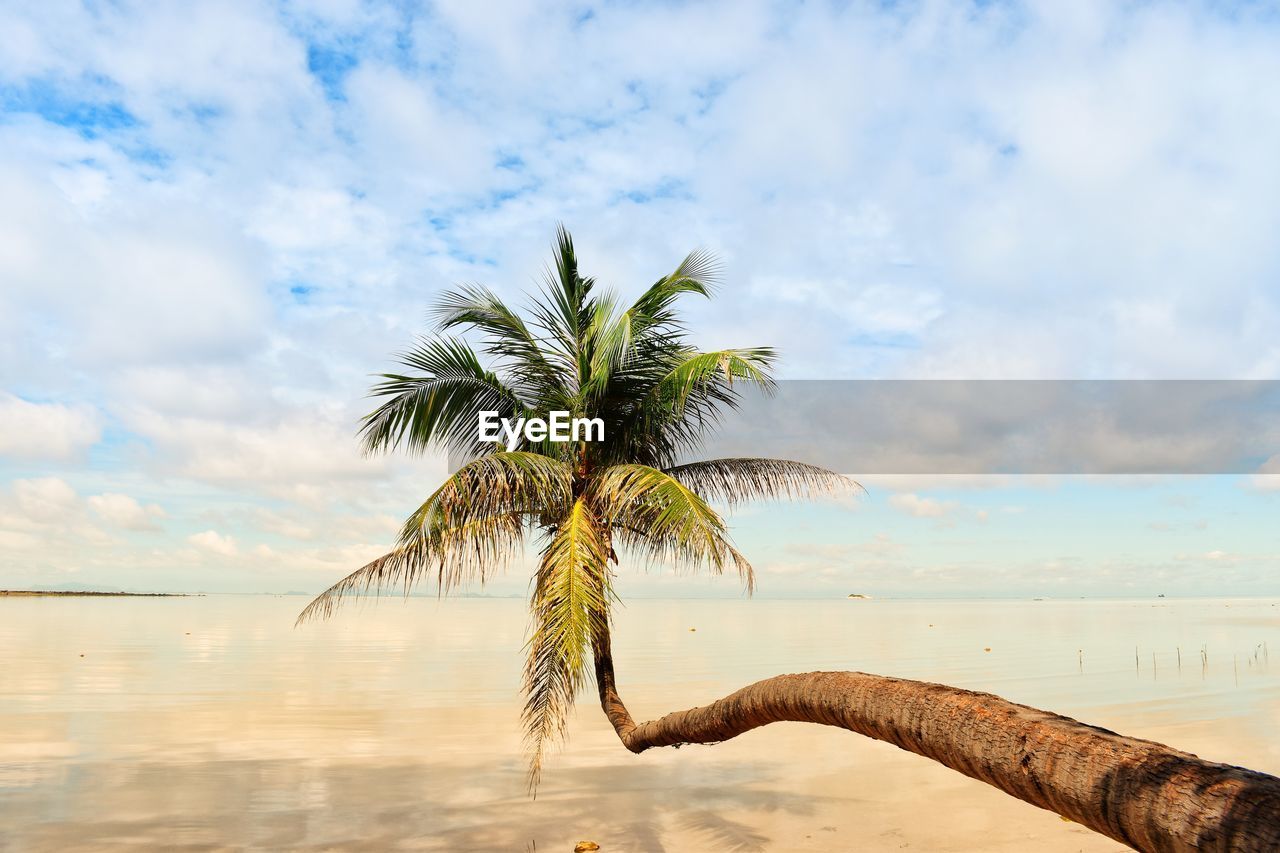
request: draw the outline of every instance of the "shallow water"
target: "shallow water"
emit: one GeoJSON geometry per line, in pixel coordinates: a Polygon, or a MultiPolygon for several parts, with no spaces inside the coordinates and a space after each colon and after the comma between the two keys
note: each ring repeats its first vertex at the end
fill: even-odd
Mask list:
{"type": "MultiPolygon", "coordinates": [[[[550,758],[537,801],[526,798],[518,714],[525,604],[515,599],[391,600],[349,608],[328,623],[292,628],[302,597],[212,596],[187,598],[0,598],[0,849],[401,849],[567,851],[580,839],[594,839],[607,851],[923,849],[962,850],[1114,850],[1114,843],[916,756],[837,730],[802,724],[776,724],[717,746],[627,754],[588,695],[582,701],[565,751],[550,758]]],[[[759,678],[793,670],[852,669],[937,681],[982,690],[1224,761],[1280,774],[1280,661],[1270,670],[1269,648],[1280,650],[1280,601],[1230,601],[631,601],[618,615],[614,644],[622,692],[638,719],[704,703],[759,678]]]]}

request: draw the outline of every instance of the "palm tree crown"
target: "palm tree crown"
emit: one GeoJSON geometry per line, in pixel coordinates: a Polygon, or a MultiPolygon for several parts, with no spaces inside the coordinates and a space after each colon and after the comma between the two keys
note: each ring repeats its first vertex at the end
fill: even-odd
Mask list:
{"type": "Polygon", "coordinates": [[[367,452],[444,450],[465,461],[405,522],[394,549],[335,584],[304,609],[300,620],[331,613],[344,596],[433,578],[442,594],[469,582],[483,582],[521,548],[527,532],[539,536],[539,560],[530,595],[533,619],[524,678],[524,722],[532,754],[530,783],[536,785],[545,746],[562,733],[576,693],[589,677],[593,648],[607,642],[618,551],[718,572],[733,568],[751,590],[753,569],[731,543],[725,522],[709,503],[812,495],[850,482],[822,468],[791,461],[747,458],[685,462],[726,407],[736,407],[741,384],[772,387],[773,349],[757,348],[700,351],[688,344],[675,304],[683,294],[711,295],[719,268],[714,256],[697,250],[627,307],[580,274],[571,236],[559,228],[554,263],[525,319],[484,286],[464,286],[443,294],[435,306],[435,332],[400,357],[405,374],[385,374],[371,393],[383,402],[363,420],[361,435],[367,452]],[[544,417],[557,410],[604,421],[603,439],[577,442],[531,441],[522,435],[515,449],[479,439],[478,418],[486,410],[510,419],[544,417]],[[464,331],[476,337],[487,364],[460,335],[464,331]]]}

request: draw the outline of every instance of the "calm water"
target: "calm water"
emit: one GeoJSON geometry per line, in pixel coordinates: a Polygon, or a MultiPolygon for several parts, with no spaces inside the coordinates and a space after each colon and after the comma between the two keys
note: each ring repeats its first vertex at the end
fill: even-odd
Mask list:
{"type": "MultiPolygon", "coordinates": [[[[517,695],[526,615],[517,599],[394,600],[348,609],[329,623],[292,628],[302,598],[214,596],[195,598],[0,598],[0,849],[398,849],[568,851],[580,838],[598,841],[606,851],[923,849],[1116,849],[1113,843],[917,757],[842,731],[798,724],[774,725],[721,745],[630,755],[621,748],[596,706],[584,697],[565,752],[551,757],[537,801],[525,797],[517,695]]],[[[855,669],[944,682],[983,690],[1225,761],[1280,774],[1280,666],[1269,668],[1269,650],[1280,652],[1280,609],[1275,601],[1008,602],[758,601],[633,601],[619,614],[614,646],[624,695],[638,719],[701,704],[764,676],[815,669],[855,669]]]]}

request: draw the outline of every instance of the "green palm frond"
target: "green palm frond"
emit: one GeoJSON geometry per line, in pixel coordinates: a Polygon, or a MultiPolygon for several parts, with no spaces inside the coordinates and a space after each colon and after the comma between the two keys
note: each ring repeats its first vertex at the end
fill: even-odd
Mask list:
{"type": "Polygon", "coordinates": [[[635,462],[661,468],[671,467],[699,447],[708,431],[715,427],[722,411],[738,407],[740,386],[748,384],[756,385],[768,393],[773,387],[770,369],[775,354],[768,348],[738,349],[704,352],[681,346],[664,352],[636,356],[636,360],[651,366],[646,369],[613,384],[625,386],[627,395],[620,415],[609,422],[613,437],[604,460],[610,463],[635,462]]]}
{"type": "Polygon", "coordinates": [[[674,336],[680,329],[678,318],[672,309],[675,299],[687,292],[709,297],[720,266],[712,254],[702,251],[696,251],[689,255],[673,273],[655,282],[626,310],[614,316],[612,296],[598,300],[593,326],[599,329],[592,364],[592,380],[601,385],[615,373],[639,366],[647,368],[663,364],[663,359],[654,359],[652,349],[676,352],[674,336]],[[638,350],[648,356],[629,364],[630,358],[638,350]]]}
{"type": "Polygon", "coordinates": [[[619,543],[658,559],[676,559],[695,566],[705,566],[720,574],[728,564],[737,569],[748,589],[753,588],[754,576],[750,566],[732,546],[724,520],[698,494],[667,473],[647,466],[631,464],[610,466],[595,482],[592,497],[601,507],[606,522],[617,529],[619,543]]]}
{"type": "Polygon", "coordinates": [[[719,275],[720,263],[711,253],[699,249],[686,257],[673,273],[655,282],[625,311],[615,312],[616,299],[611,293],[595,300],[590,340],[592,344],[589,394],[597,395],[613,377],[619,375],[635,384],[657,369],[670,365],[671,357],[683,353],[678,340],[682,328],[673,306],[679,296],[690,293],[709,298],[719,275]]]}
{"type": "Polygon", "coordinates": [[[672,367],[654,389],[654,393],[663,399],[672,401],[675,411],[683,411],[692,399],[700,399],[699,395],[723,386],[732,386],[734,382],[758,384],[767,390],[773,390],[774,384],[769,372],[776,355],[772,348],[744,348],[691,353],[683,360],[672,367]]]}
{"type": "Polygon", "coordinates": [[[522,451],[492,453],[467,463],[457,471],[410,516],[401,530],[400,539],[402,543],[418,537],[429,536],[432,529],[459,525],[476,518],[484,518],[507,513],[535,514],[540,517],[558,518],[568,509],[571,500],[572,471],[568,463],[540,454],[522,451]]]}
{"type": "Polygon", "coordinates": [[[312,601],[299,617],[299,621],[331,615],[345,597],[400,586],[407,595],[414,584],[434,572],[439,592],[446,592],[472,580],[482,583],[505,562],[523,538],[524,528],[549,516],[556,517],[571,500],[571,470],[565,463],[532,453],[504,452],[482,457],[463,466],[441,485],[405,522],[395,549],[340,580],[312,601]]]}
{"type": "Polygon", "coordinates": [[[617,297],[611,293],[605,293],[594,302],[592,319],[586,335],[588,364],[587,380],[582,389],[584,396],[591,397],[598,396],[618,370],[625,366],[634,352],[633,327],[633,317],[630,311],[617,312],[617,297]]]}
{"type": "Polygon", "coordinates": [[[418,580],[434,572],[441,592],[472,579],[482,582],[505,565],[523,539],[527,521],[518,513],[503,513],[485,517],[477,517],[459,525],[438,527],[429,534],[403,541],[394,549],[353,572],[315,598],[299,615],[297,623],[331,616],[346,598],[400,587],[407,596],[418,580]]]}
{"type": "Polygon", "coordinates": [[[436,321],[436,329],[443,332],[454,328],[475,329],[483,334],[485,351],[503,366],[510,385],[530,399],[548,400],[563,397],[568,393],[563,384],[563,371],[573,365],[563,354],[543,346],[520,316],[510,308],[491,290],[479,285],[464,285],[447,292],[440,297],[431,312],[436,321]]]}
{"type": "Polygon", "coordinates": [[[524,677],[525,706],[523,716],[531,757],[529,789],[536,789],[545,748],[563,735],[566,719],[577,692],[588,676],[593,640],[608,630],[611,578],[607,563],[608,547],[601,523],[584,498],[578,498],[554,533],[542,555],[533,597],[533,631],[527,646],[528,656],[524,677]]]}
{"type": "Polygon", "coordinates": [[[714,254],[703,250],[695,250],[684,259],[674,272],[656,281],[635,302],[629,312],[641,327],[646,329],[656,327],[678,325],[678,318],[672,309],[677,298],[687,293],[710,297],[721,275],[721,264],[714,254]]]}
{"type": "Polygon", "coordinates": [[[594,279],[580,277],[572,237],[563,226],[558,226],[554,255],[554,268],[546,271],[542,287],[543,300],[532,303],[530,309],[534,325],[544,333],[542,340],[545,345],[569,360],[576,367],[571,378],[576,389],[583,378],[581,361],[583,341],[593,308],[589,296],[594,286],[594,279]]]}
{"type": "Polygon", "coordinates": [[[862,489],[856,481],[817,466],[786,460],[755,458],[727,458],[701,461],[667,468],[666,472],[704,498],[733,506],[746,501],[782,499],[807,499],[844,490],[862,489]]]}
{"type": "Polygon", "coordinates": [[[474,351],[463,341],[446,336],[422,341],[400,357],[401,363],[420,372],[412,375],[382,374],[383,381],[374,386],[370,396],[389,398],[363,419],[360,433],[367,452],[393,450],[403,445],[411,452],[421,452],[433,448],[474,453],[477,449],[476,432],[478,413],[486,410],[497,411],[504,417],[513,416],[526,408],[518,395],[494,374],[483,367],[474,351]]]}

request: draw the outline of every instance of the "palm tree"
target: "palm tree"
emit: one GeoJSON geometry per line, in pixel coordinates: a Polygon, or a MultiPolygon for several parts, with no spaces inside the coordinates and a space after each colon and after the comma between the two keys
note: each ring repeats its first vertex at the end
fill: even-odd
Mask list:
{"type": "Polygon", "coordinates": [[[1154,849],[1222,843],[1262,850],[1280,842],[1280,779],[1203,761],[1156,744],[1127,738],[985,694],[860,673],[814,673],[769,678],[710,705],[636,725],[618,694],[609,637],[619,552],[717,572],[733,569],[750,592],[753,568],[731,543],[724,520],[711,506],[755,499],[802,498],[858,485],[831,471],[795,461],[750,458],[685,462],[746,385],[770,389],[774,351],[764,347],[701,352],[687,343],[675,302],[687,294],[710,297],[719,269],[713,256],[697,250],[627,307],[580,273],[570,234],[561,227],[541,295],[524,319],[483,286],[460,287],[441,296],[435,309],[436,329],[400,358],[408,373],[384,375],[372,393],[383,401],[364,419],[361,434],[367,452],[445,450],[463,464],[408,518],[393,549],[330,587],[305,609],[298,620],[330,615],[345,596],[432,579],[442,594],[472,582],[483,583],[536,534],[539,557],[531,594],[532,623],[524,675],[524,723],[530,750],[530,789],[536,789],[546,747],[564,732],[566,717],[579,691],[593,674],[602,708],[626,748],[637,753],[656,746],[719,742],[773,721],[794,720],[834,725],[894,743],[1127,843],[1154,849]],[[495,412],[502,418],[547,418],[556,411],[604,422],[602,440],[563,442],[521,436],[511,448],[479,438],[480,412],[495,412]],[[484,362],[459,332],[476,333],[490,361],[484,362]]]}
{"type": "Polygon", "coordinates": [[[384,400],[362,423],[366,451],[443,449],[466,462],[408,518],[394,550],[354,572],[317,598],[301,617],[330,612],[344,594],[392,584],[409,585],[429,574],[442,593],[485,578],[518,550],[528,532],[540,535],[540,558],[532,589],[533,626],[524,677],[524,720],[531,749],[531,786],[536,784],[546,744],[558,735],[594,658],[608,649],[614,572],[620,550],[718,572],[731,567],[751,589],[753,569],[730,542],[725,523],[707,501],[806,495],[844,485],[842,476],[801,462],[758,459],[723,459],[682,464],[682,456],[694,450],[723,407],[735,405],[741,385],[769,386],[774,352],[766,347],[700,352],[687,343],[674,304],[684,294],[710,295],[718,268],[713,256],[696,251],[627,307],[580,274],[571,236],[560,228],[553,271],[548,269],[543,294],[527,322],[486,288],[471,285],[443,294],[435,307],[436,336],[422,339],[400,360],[412,373],[385,375],[372,393],[384,400]],[[514,449],[479,439],[478,418],[487,410],[509,419],[548,417],[553,410],[603,420],[603,440],[566,442],[520,440],[514,449]],[[448,334],[454,330],[478,332],[493,366],[488,368],[465,340],[448,334]]]}

